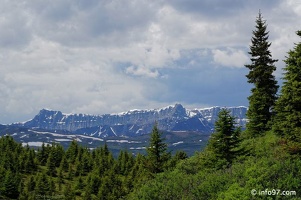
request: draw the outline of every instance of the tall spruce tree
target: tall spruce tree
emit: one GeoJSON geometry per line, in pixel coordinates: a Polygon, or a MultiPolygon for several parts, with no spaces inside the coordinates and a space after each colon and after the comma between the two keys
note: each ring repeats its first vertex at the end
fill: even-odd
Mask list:
{"type": "Polygon", "coordinates": [[[228,165],[231,164],[234,159],[241,154],[242,150],[243,149],[239,149],[241,129],[240,128],[235,126],[236,122],[235,123],[235,118],[231,116],[230,111],[226,109],[222,109],[219,113],[218,115],[218,119],[215,123],[215,131],[212,135],[209,141],[208,146],[208,150],[212,151],[215,159],[219,162],[223,160],[227,162],[222,164],[228,165]]]}
{"type": "Polygon", "coordinates": [[[256,21],[255,31],[253,31],[253,36],[251,40],[250,52],[249,53],[251,56],[251,64],[245,65],[250,71],[246,76],[248,78],[248,82],[255,86],[251,89],[251,94],[248,98],[249,102],[249,108],[247,114],[249,121],[247,125],[247,130],[249,134],[253,137],[261,134],[265,131],[270,129],[271,125],[270,121],[272,117],[274,107],[277,96],[276,94],[279,86],[278,86],[273,73],[276,69],[274,63],[278,61],[273,59],[272,58],[269,48],[272,44],[268,42],[269,34],[268,36],[266,21],[262,19],[261,13],[259,11],[259,15],[256,21]]]}
{"type": "MultiPolygon", "coordinates": [[[[281,89],[280,95],[275,107],[276,113],[275,122],[273,126],[274,129],[277,134],[288,140],[291,153],[301,153],[301,42],[295,45],[294,49],[289,51],[285,61],[286,65],[284,69],[284,80],[283,85],[281,89]]],[[[297,35],[301,37],[301,31],[297,31],[297,35]]]]}
{"type": "Polygon", "coordinates": [[[150,136],[150,143],[146,150],[147,152],[147,168],[153,173],[158,173],[164,171],[164,168],[167,161],[170,157],[170,153],[167,152],[167,144],[163,142],[162,134],[159,130],[157,126],[157,123],[155,123],[152,132],[150,136]]]}

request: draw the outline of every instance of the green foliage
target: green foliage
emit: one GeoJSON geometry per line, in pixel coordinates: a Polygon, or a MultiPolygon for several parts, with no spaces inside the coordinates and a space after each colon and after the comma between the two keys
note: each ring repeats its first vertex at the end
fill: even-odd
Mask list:
{"type": "Polygon", "coordinates": [[[290,199],[295,197],[300,200],[301,194],[298,194],[300,184],[301,166],[301,158],[297,158],[286,154],[279,145],[280,138],[276,137],[273,132],[268,132],[262,137],[257,137],[254,144],[253,138],[245,140],[245,144],[252,144],[254,155],[246,157],[242,160],[235,160],[229,168],[216,170],[211,167],[204,164],[204,159],[208,156],[207,151],[199,153],[194,156],[187,159],[178,164],[175,170],[157,174],[154,179],[148,181],[140,187],[136,187],[134,191],[129,195],[129,199],[202,199],[206,200],[227,199],[267,199],[271,197],[271,199],[290,199]],[[285,197],[284,196],[251,196],[252,189],[259,191],[263,191],[267,189],[275,189],[297,191],[297,195],[285,197]]]}
{"type": "Polygon", "coordinates": [[[248,97],[249,101],[249,108],[247,114],[249,121],[247,125],[248,134],[253,137],[261,134],[265,131],[269,130],[271,125],[270,122],[272,118],[272,113],[277,97],[276,95],[278,88],[277,82],[274,77],[273,73],[276,69],[274,64],[277,60],[272,59],[271,53],[269,49],[271,45],[268,41],[269,36],[267,30],[266,31],[267,26],[265,22],[262,17],[260,12],[256,22],[256,29],[253,33],[252,42],[249,53],[251,56],[251,64],[245,65],[249,70],[249,74],[245,76],[248,78],[248,82],[254,84],[254,88],[251,89],[251,95],[248,97]]]}
{"type": "Polygon", "coordinates": [[[242,150],[239,148],[241,129],[240,131],[240,127],[235,127],[235,118],[231,116],[230,111],[226,110],[227,109],[223,109],[219,112],[217,121],[215,123],[215,133],[212,134],[208,144],[207,151],[212,151],[212,158],[214,163],[212,167],[215,167],[219,168],[223,166],[223,165],[227,165],[231,164],[234,159],[241,154],[242,150]]]}
{"type": "Polygon", "coordinates": [[[167,152],[167,144],[163,142],[162,135],[157,126],[157,123],[155,123],[152,132],[150,136],[150,143],[146,150],[147,152],[147,161],[146,166],[152,174],[153,173],[158,173],[163,172],[168,160],[170,157],[170,153],[167,152]]]}
{"type": "Polygon", "coordinates": [[[45,147],[45,145],[44,141],[41,147],[42,148],[38,150],[38,152],[37,156],[39,161],[41,165],[45,166],[47,162],[48,157],[50,150],[50,146],[48,143],[45,147]]]}
{"type": "MultiPolygon", "coordinates": [[[[301,43],[295,45],[294,49],[288,52],[288,56],[285,61],[286,65],[284,69],[285,72],[283,77],[284,81],[283,85],[281,89],[280,95],[275,108],[277,113],[275,118],[275,122],[273,127],[275,132],[280,136],[284,138],[286,145],[288,151],[294,154],[301,154],[301,91],[301,43]]],[[[296,33],[301,37],[301,30],[296,33]]]]}
{"type": "Polygon", "coordinates": [[[39,195],[49,195],[51,191],[49,178],[45,173],[40,173],[36,175],[36,181],[37,183],[35,189],[35,193],[39,195]]]}
{"type": "Polygon", "coordinates": [[[8,170],[5,175],[4,181],[3,184],[1,191],[1,194],[3,194],[8,197],[14,199],[18,198],[19,194],[19,184],[21,180],[20,176],[17,172],[16,174],[9,170],[8,170]]]}
{"type": "Polygon", "coordinates": [[[55,155],[56,157],[54,149],[52,148],[50,151],[47,161],[46,165],[47,169],[47,175],[54,176],[56,176],[56,160],[55,155]]]}
{"type": "Polygon", "coordinates": [[[66,158],[68,159],[69,163],[74,164],[74,163],[76,159],[76,155],[77,157],[79,147],[76,141],[74,140],[73,140],[66,152],[66,158]]]}
{"type": "Polygon", "coordinates": [[[75,200],[76,198],[76,197],[71,185],[69,184],[67,184],[64,191],[64,199],[67,200],[75,200]]]}

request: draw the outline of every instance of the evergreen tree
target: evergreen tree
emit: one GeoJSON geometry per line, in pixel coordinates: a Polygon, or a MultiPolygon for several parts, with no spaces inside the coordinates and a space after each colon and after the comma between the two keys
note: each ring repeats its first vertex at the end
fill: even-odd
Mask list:
{"type": "Polygon", "coordinates": [[[47,170],[47,175],[52,176],[56,176],[56,161],[54,148],[52,148],[50,152],[49,156],[47,160],[46,166],[47,170]]]}
{"type": "MultiPolygon", "coordinates": [[[[215,123],[215,133],[212,134],[208,144],[208,150],[213,152],[214,158],[215,160],[220,161],[224,160],[227,162],[222,164],[224,164],[228,165],[232,163],[233,159],[239,155],[240,155],[241,150],[239,149],[238,148],[240,141],[239,137],[241,132],[240,127],[235,127],[235,118],[231,116],[230,112],[226,109],[222,109],[219,113],[218,115],[218,119],[215,123]]],[[[217,166],[220,167],[222,166],[217,166]]]]}
{"type": "Polygon", "coordinates": [[[125,151],[121,150],[123,151],[120,151],[119,155],[116,162],[116,173],[118,173],[122,175],[128,175],[128,174],[133,166],[134,164],[134,159],[132,155],[129,152],[125,151]]]}
{"type": "Polygon", "coordinates": [[[121,183],[121,182],[118,177],[114,171],[115,170],[109,170],[108,174],[103,178],[101,184],[99,188],[98,195],[98,199],[119,199],[119,196],[120,198],[122,194],[121,183]]]}
{"type": "Polygon", "coordinates": [[[134,164],[129,174],[128,183],[128,184],[131,190],[133,186],[134,188],[134,185],[138,185],[140,181],[141,182],[150,178],[150,176],[149,172],[145,167],[146,158],[142,155],[139,153],[138,153],[135,160],[134,164]]]}
{"type": "Polygon", "coordinates": [[[6,173],[3,185],[3,189],[2,194],[3,194],[7,197],[14,199],[18,198],[19,194],[19,184],[21,180],[20,176],[18,174],[14,174],[12,171],[8,170],[6,173]]]}
{"type": "Polygon", "coordinates": [[[162,135],[157,126],[157,123],[155,123],[152,132],[150,136],[150,143],[146,150],[147,152],[147,168],[151,171],[149,172],[156,173],[163,172],[166,163],[170,157],[170,153],[167,152],[167,144],[163,142],[162,135]]]}
{"type": "Polygon", "coordinates": [[[66,156],[65,154],[62,158],[62,160],[61,160],[59,168],[63,171],[66,172],[68,171],[69,165],[66,158],[66,156]]]}
{"type": "Polygon", "coordinates": [[[40,150],[39,148],[38,151],[37,156],[40,163],[40,164],[44,166],[45,165],[46,165],[48,157],[50,151],[50,147],[48,143],[46,147],[44,141],[42,145],[40,150]]]}
{"type": "Polygon", "coordinates": [[[46,174],[44,173],[40,174],[37,174],[35,191],[37,195],[42,195],[40,196],[47,195],[50,193],[50,183],[48,178],[46,174]]]}
{"type": "MultiPolygon", "coordinates": [[[[283,85],[281,89],[280,95],[275,108],[277,114],[273,128],[277,134],[288,140],[291,153],[301,153],[301,90],[301,43],[295,45],[294,49],[288,52],[288,56],[285,61],[286,65],[284,69],[285,73],[283,78],[284,80],[283,85]]],[[[297,31],[297,35],[301,37],[301,31],[297,31]]]]}
{"type": "Polygon", "coordinates": [[[248,97],[249,101],[249,108],[247,114],[249,121],[247,125],[247,130],[250,136],[256,136],[261,134],[265,131],[270,129],[273,110],[277,97],[276,95],[278,88],[277,82],[274,77],[273,73],[276,69],[274,63],[278,61],[273,59],[272,58],[269,48],[272,44],[268,40],[269,36],[268,35],[266,22],[262,18],[261,14],[260,12],[256,22],[256,29],[253,33],[252,42],[249,53],[251,56],[251,64],[245,65],[250,71],[246,77],[248,78],[248,82],[254,85],[254,88],[251,89],[251,95],[248,97]]]}
{"type": "Polygon", "coordinates": [[[79,175],[83,174],[83,164],[81,159],[77,158],[75,164],[75,169],[74,174],[75,176],[79,176],[79,175]]]}
{"type": "Polygon", "coordinates": [[[28,173],[36,171],[37,167],[37,165],[35,155],[34,149],[31,149],[26,152],[26,157],[25,162],[23,161],[24,162],[25,172],[29,172],[28,173]]]}
{"type": "Polygon", "coordinates": [[[62,145],[55,143],[53,143],[52,146],[52,152],[54,155],[55,166],[58,167],[59,167],[60,164],[62,159],[63,159],[65,151],[64,150],[62,145]]]}
{"type": "Polygon", "coordinates": [[[179,163],[180,160],[183,160],[189,157],[187,155],[184,151],[180,150],[182,151],[177,151],[175,155],[169,160],[168,167],[170,169],[174,169],[172,168],[176,167],[176,164],[179,163]]]}
{"type": "Polygon", "coordinates": [[[79,148],[78,143],[74,140],[73,140],[70,145],[66,152],[66,156],[69,162],[69,163],[74,164],[75,161],[78,153],[79,152],[79,148]]]}
{"type": "Polygon", "coordinates": [[[87,173],[91,171],[92,169],[92,163],[91,154],[88,149],[84,149],[84,151],[82,157],[82,161],[81,161],[83,166],[82,166],[84,174],[85,173],[87,173]]]}

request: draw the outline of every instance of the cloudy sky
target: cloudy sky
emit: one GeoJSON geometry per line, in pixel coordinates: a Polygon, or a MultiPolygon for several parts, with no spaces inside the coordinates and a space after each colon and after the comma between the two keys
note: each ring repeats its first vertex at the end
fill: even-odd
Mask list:
{"type": "Polygon", "coordinates": [[[180,102],[188,108],[214,106],[231,106],[248,105],[247,97],[252,86],[248,84],[245,76],[248,72],[244,65],[249,63],[248,50],[259,8],[267,21],[273,58],[278,59],[276,77],[281,78],[281,70],[286,53],[295,43],[301,41],[294,32],[301,28],[301,0],[153,0],[22,0],[0,0],[0,123],[9,123],[31,119],[41,108],[48,108],[65,112],[96,114],[113,113],[136,109],[144,109],[157,108],[180,102]]]}

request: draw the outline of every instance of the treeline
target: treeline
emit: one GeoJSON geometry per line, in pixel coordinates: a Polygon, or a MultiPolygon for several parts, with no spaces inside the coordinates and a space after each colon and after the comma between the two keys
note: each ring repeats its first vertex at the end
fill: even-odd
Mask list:
{"type": "Polygon", "coordinates": [[[147,155],[143,155],[139,154],[134,157],[129,151],[120,151],[118,158],[114,158],[107,145],[91,150],[81,146],[74,140],[66,151],[65,151],[61,145],[56,143],[43,145],[36,151],[28,146],[23,147],[22,145],[14,141],[12,137],[6,136],[0,138],[0,198],[3,199],[91,199],[127,199],[126,196],[136,187],[153,178],[157,173],[173,169],[180,160],[188,157],[184,152],[177,152],[173,157],[167,150],[167,145],[162,141],[161,134],[155,124],[151,136],[150,145],[147,149],[147,155]]]}

